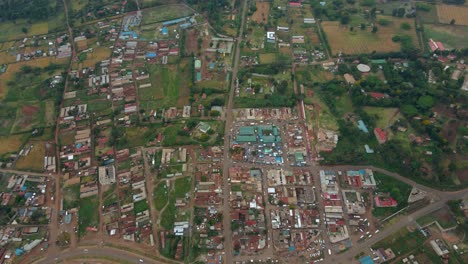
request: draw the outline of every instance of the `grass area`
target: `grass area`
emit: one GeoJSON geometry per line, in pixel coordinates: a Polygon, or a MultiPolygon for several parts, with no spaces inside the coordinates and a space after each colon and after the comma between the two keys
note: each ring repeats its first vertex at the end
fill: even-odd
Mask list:
{"type": "Polygon", "coordinates": [[[372,212],[374,216],[379,217],[385,217],[390,215],[407,206],[408,204],[407,200],[411,191],[412,187],[405,183],[397,180],[387,175],[378,172],[374,172],[374,177],[376,181],[377,185],[377,192],[388,193],[398,202],[398,206],[389,208],[378,208],[374,207],[372,212]]]}
{"type": "Polygon", "coordinates": [[[103,206],[108,206],[118,202],[116,201],[118,201],[116,193],[115,194],[116,185],[108,185],[107,188],[109,189],[105,190],[105,191],[102,196],[103,198],[103,206]]]}
{"type": "Polygon", "coordinates": [[[418,231],[409,232],[406,228],[404,228],[391,235],[377,243],[373,245],[373,249],[382,248],[386,249],[391,248],[396,255],[400,256],[410,252],[420,247],[425,242],[425,237],[418,231]]]}
{"type": "Polygon", "coordinates": [[[63,205],[63,210],[67,210],[78,207],[79,205],[80,188],[80,184],[75,184],[64,188],[63,205]]]}
{"type": "Polygon", "coordinates": [[[175,196],[178,198],[183,198],[187,196],[190,192],[191,188],[191,178],[189,177],[183,177],[185,178],[180,178],[175,180],[175,196]]]}
{"type": "MultiPolygon", "coordinates": [[[[69,58],[58,59],[55,57],[40,57],[42,58],[37,58],[33,60],[16,63],[9,65],[6,72],[1,75],[0,82],[0,99],[3,99],[7,95],[8,89],[7,85],[8,81],[14,80],[15,73],[20,72],[21,68],[26,65],[29,66],[44,68],[52,63],[57,64],[65,64],[69,58]]],[[[26,91],[22,91],[29,97],[29,100],[33,100],[37,99],[37,93],[31,93],[31,89],[27,89],[29,93],[28,95],[26,91]]],[[[35,83],[41,83],[48,76],[35,76],[35,83]],[[38,78],[43,77],[45,78],[38,78]]],[[[27,87],[31,86],[32,82],[28,80],[27,87]]],[[[15,93],[19,93],[19,91],[15,91],[14,94],[15,98],[19,96],[15,93]]],[[[52,76],[53,74],[49,75],[52,76]]]]}
{"type": "Polygon", "coordinates": [[[264,53],[266,54],[261,54],[259,55],[259,59],[261,64],[269,64],[274,63],[277,57],[275,53],[264,53]]]}
{"type": "Polygon", "coordinates": [[[158,65],[148,65],[148,70],[150,74],[151,87],[143,88],[139,89],[140,106],[148,112],[152,110],[176,106],[180,107],[188,104],[189,92],[189,83],[191,83],[189,60],[184,60],[178,65],[168,65],[164,66],[158,65]]]}
{"type": "Polygon", "coordinates": [[[0,136],[0,155],[7,153],[16,152],[20,150],[21,146],[25,143],[29,136],[28,134],[18,134],[16,135],[4,136],[0,136]]]}
{"type": "Polygon", "coordinates": [[[33,102],[29,103],[25,103],[21,106],[17,108],[16,117],[11,129],[11,132],[14,133],[24,132],[32,130],[35,127],[43,127],[45,124],[45,102],[33,102]]]}
{"type": "MultiPolygon", "coordinates": [[[[319,113],[319,117],[318,119],[319,123],[319,127],[325,129],[333,130],[335,131],[339,129],[338,124],[335,118],[331,112],[330,111],[328,107],[318,96],[313,96],[315,97],[307,97],[304,102],[308,105],[314,105],[313,106],[316,113],[319,113]]],[[[316,119],[311,116],[312,111],[310,109],[307,105],[306,109],[307,119],[307,123],[310,124],[316,120],[316,119]]]]}
{"type": "Polygon", "coordinates": [[[74,131],[68,131],[66,132],[61,132],[59,135],[59,141],[62,146],[70,145],[74,143],[75,141],[75,136],[76,132],[74,131]]]}
{"type": "Polygon", "coordinates": [[[457,224],[456,218],[454,217],[452,213],[448,207],[444,207],[434,212],[417,219],[417,222],[422,226],[424,226],[431,223],[435,221],[437,221],[442,228],[448,228],[456,226],[457,224]]]}
{"type": "Polygon", "coordinates": [[[447,49],[461,49],[467,46],[463,43],[468,43],[468,27],[460,26],[446,25],[442,25],[424,24],[424,33],[426,38],[428,39],[432,38],[436,41],[442,42],[447,49]]]}
{"type": "Polygon", "coordinates": [[[231,189],[233,192],[237,192],[242,191],[241,185],[239,184],[233,184],[231,185],[231,189]]]}
{"type": "Polygon", "coordinates": [[[149,209],[149,206],[147,201],[146,199],[134,203],[134,210],[135,214],[137,214],[145,211],[149,209]]]}
{"type": "Polygon", "coordinates": [[[33,147],[27,156],[21,156],[17,161],[15,165],[15,168],[21,170],[43,172],[44,168],[45,143],[43,142],[29,142],[29,144],[33,144],[33,147]]]}
{"type": "Polygon", "coordinates": [[[333,79],[334,77],[335,76],[331,73],[327,71],[322,70],[321,66],[308,66],[304,67],[302,66],[298,66],[296,70],[296,76],[298,83],[298,85],[303,84],[306,86],[310,86],[314,84],[315,83],[321,83],[329,81],[333,79]]]}
{"type": "Polygon", "coordinates": [[[161,6],[144,10],[143,13],[143,19],[142,24],[147,24],[161,22],[169,20],[188,16],[194,13],[192,10],[183,5],[168,5],[166,6],[161,6]]]}
{"type": "Polygon", "coordinates": [[[371,33],[372,28],[368,26],[366,30],[360,30],[357,24],[351,32],[349,26],[344,27],[337,21],[326,21],[322,22],[322,26],[332,50],[333,55],[339,53],[340,51],[346,54],[353,54],[370,53],[374,51],[379,52],[391,52],[400,50],[400,43],[394,42],[392,41],[392,37],[396,35],[406,35],[410,36],[415,47],[419,46],[416,32],[414,28],[414,20],[412,19],[400,18],[400,19],[387,16],[379,16],[376,20],[383,19],[390,21],[390,25],[384,26],[378,25],[378,33],[371,33]],[[407,23],[412,25],[412,30],[406,31],[400,28],[402,23],[407,23]]]}
{"type": "Polygon", "coordinates": [[[138,146],[144,146],[149,140],[153,139],[157,135],[154,130],[147,127],[137,127],[133,126],[133,127],[126,128],[126,137],[128,141],[128,145],[133,147],[138,146]],[[150,136],[153,135],[153,137],[150,136]]]}
{"type": "Polygon", "coordinates": [[[169,230],[173,229],[175,220],[176,220],[176,215],[175,198],[172,194],[170,198],[169,197],[169,202],[167,206],[161,214],[160,223],[160,224],[164,229],[169,230]]]}
{"type": "Polygon", "coordinates": [[[93,52],[91,52],[87,53],[87,59],[83,62],[79,64],[79,68],[94,67],[96,63],[109,58],[111,51],[108,47],[104,47],[101,46],[93,48],[93,52]]]}
{"type": "Polygon", "coordinates": [[[89,197],[80,199],[79,204],[79,224],[78,233],[79,237],[82,237],[86,232],[86,228],[89,227],[96,227],[98,224],[98,214],[96,213],[98,210],[97,196],[93,196],[89,197]]]}
{"type": "Polygon", "coordinates": [[[380,128],[386,129],[387,128],[391,126],[397,120],[402,118],[401,114],[399,114],[399,109],[397,108],[372,107],[371,107],[364,107],[364,109],[369,115],[373,115],[377,116],[376,126],[380,128]]]}
{"type": "Polygon", "coordinates": [[[0,41],[5,41],[18,39],[35,35],[40,35],[48,33],[48,22],[36,22],[31,25],[24,19],[15,20],[15,24],[11,21],[3,21],[0,25],[0,32],[3,32],[0,35],[0,41]],[[26,34],[22,32],[22,28],[26,28],[29,32],[26,34]]]}
{"type": "Polygon", "coordinates": [[[159,211],[167,204],[168,200],[168,195],[167,191],[166,184],[165,182],[160,182],[154,189],[153,195],[154,199],[154,203],[155,209],[157,209],[159,211]]]}

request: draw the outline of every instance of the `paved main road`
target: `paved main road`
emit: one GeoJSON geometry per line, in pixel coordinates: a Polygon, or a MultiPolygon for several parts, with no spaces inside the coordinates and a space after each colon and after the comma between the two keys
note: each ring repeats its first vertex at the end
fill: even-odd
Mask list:
{"type": "Polygon", "coordinates": [[[384,229],[380,232],[376,234],[370,239],[364,241],[355,245],[349,250],[341,254],[335,255],[331,257],[326,258],[327,262],[340,264],[341,263],[352,263],[356,255],[372,246],[374,244],[395,232],[402,228],[415,223],[414,222],[415,220],[427,214],[429,214],[443,207],[446,202],[450,200],[462,199],[468,197],[468,190],[465,189],[460,191],[452,192],[447,192],[441,193],[440,200],[427,206],[422,208],[415,212],[406,216],[401,216],[398,222],[384,229]]]}
{"type": "MultiPolygon", "coordinates": [[[[33,263],[42,264],[59,263],[64,260],[72,258],[85,258],[92,257],[110,259],[117,261],[121,263],[141,263],[140,259],[143,260],[143,263],[171,263],[165,260],[164,262],[159,261],[146,257],[135,254],[130,252],[108,247],[92,247],[88,248],[82,247],[84,248],[78,248],[71,250],[66,250],[57,255],[48,255],[44,258],[33,263]]],[[[179,263],[174,261],[173,263],[179,263]]]]}
{"type": "Polygon", "coordinates": [[[226,109],[225,137],[224,148],[223,181],[223,230],[225,255],[225,263],[233,263],[233,250],[232,237],[230,213],[230,193],[231,189],[228,181],[229,175],[229,168],[230,164],[229,159],[229,151],[230,147],[229,136],[228,136],[233,123],[233,117],[232,112],[235,87],[239,65],[240,51],[240,44],[242,40],[244,28],[247,5],[248,0],[244,0],[242,11],[241,25],[240,26],[239,35],[237,39],[235,55],[230,88],[228,101],[226,109]]]}

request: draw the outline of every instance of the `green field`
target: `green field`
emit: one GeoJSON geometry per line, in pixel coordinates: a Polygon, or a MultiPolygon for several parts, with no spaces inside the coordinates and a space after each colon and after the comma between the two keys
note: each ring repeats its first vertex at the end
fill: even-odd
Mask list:
{"type": "Polygon", "coordinates": [[[150,78],[152,85],[151,87],[143,88],[139,89],[140,107],[148,111],[176,106],[181,107],[188,104],[189,92],[189,85],[191,82],[189,60],[183,60],[179,65],[168,65],[164,66],[158,65],[148,65],[148,70],[150,74],[150,78]]]}
{"type": "Polygon", "coordinates": [[[169,5],[165,6],[159,6],[154,8],[143,10],[143,19],[142,24],[147,24],[161,22],[174,19],[179,18],[190,16],[193,12],[192,10],[183,5],[169,5]]]}
{"type": "Polygon", "coordinates": [[[446,49],[461,49],[466,47],[466,43],[468,43],[468,27],[462,26],[440,25],[436,25],[424,24],[424,33],[427,39],[431,38],[435,41],[439,41],[443,43],[446,49]]]}
{"type": "Polygon", "coordinates": [[[189,177],[186,177],[182,178],[176,179],[175,184],[175,196],[178,198],[183,198],[190,193],[191,187],[191,178],[189,177]]]}
{"type": "Polygon", "coordinates": [[[168,204],[164,210],[161,214],[160,223],[163,228],[167,230],[171,230],[174,226],[174,223],[176,219],[176,215],[175,198],[172,194],[170,198],[168,204]]]}
{"type": "Polygon", "coordinates": [[[406,228],[403,228],[383,240],[372,246],[375,249],[382,248],[384,249],[391,248],[396,255],[400,256],[410,252],[420,247],[425,241],[425,237],[418,231],[409,232],[406,228]]]}
{"type": "Polygon", "coordinates": [[[372,107],[364,107],[364,109],[369,115],[373,116],[377,116],[376,126],[384,129],[389,127],[397,120],[403,118],[399,112],[399,108],[394,108],[372,107]]]}
{"type": "Polygon", "coordinates": [[[97,213],[99,204],[96,201],[99,199],[95,196],[91,196],[93,197],[89,197],[80,199],[79,204],[79,224],[78,233],[79,237],[83,237],[85,235],[87,226],[88,227],[96,227],[98,224],[99,219],[97,213]]]}
{"type": "Polygon", "coordinates": [[[78,207],[79,205],[80,188],[80,184],[75,184],[64,188],[63,207],[64,210],[67,210],[78,207]]]}
{"type": "Polygon", "coordinates": [[[156,186],[153,193],[154,201],[154,205],[156,210],[157,209],[159,211],[166,205],[168,201],[168,197],[166,185],[164,181],[163,181],[156,186]]]}
{"type": "Polygon", "coordinates": [[[137,214],[145,211],[149,209],[148,203],[146,199],[134,203],[134,210],[135,214],[137,214]]]}

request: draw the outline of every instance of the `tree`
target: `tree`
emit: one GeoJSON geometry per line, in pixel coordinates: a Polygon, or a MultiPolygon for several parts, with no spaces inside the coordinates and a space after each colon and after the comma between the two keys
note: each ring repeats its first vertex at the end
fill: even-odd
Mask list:
{"type": "Polygon", "coordinates": [[[22,31],[25,35],[26,34],[28,33],[28,29],[26,27],[22,27],[22,31]]]}
{"type": "Polygon", "coordinates": [[[288,85],[288,82],[285,80],[283,80],[278,84],[277,89],[278,93],[281,93],[279,94],[284,95],[286,93],[288,85]]]}
{"type": "Polygon", "coordinates": [[[377,33],[378,29],[378,27],[374,25],[372,29],[372,33],[375,33],[373,34],[377,33]]]}
{"type": "Polygon", "coordinates": [[[367,24],[361,23],[360,28],[362,30],[366,30],[367,26],[365,25],[367,24]]]}
{"type": "Polygon", "coordinates": [[[348,24],[350,22],[350,18],[349,14],[345,13],[341,16],[340,21],[340,23],[344,25],[348,24]]]}
{"type": "Polygon", "coordinates": [[[419,107],[425,110],[429,109],[430,108],[434,105],[434,100],[432,96],[426,95],[424,96],[422,96],[418,99],[417,104],[419,107]]]}
{"type": "Polygon", "coordinates": [[[456,19],[452,19],[450,22],[450,25],[454,25],[456,21],[454,20],[456,19]]]}
{"type": "Polygon", "coordinates": [[[412,117],[418,114],[418,110],[412,105],[403,105],[401,108],[402,113],[409,117],[412,117]]]}

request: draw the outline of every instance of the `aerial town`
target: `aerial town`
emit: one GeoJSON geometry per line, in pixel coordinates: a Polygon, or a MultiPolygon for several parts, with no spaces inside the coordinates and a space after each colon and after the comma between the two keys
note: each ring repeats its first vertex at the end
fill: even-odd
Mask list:
{"type": "Polygon", "coordinates": [[[216,264],[275,263],[404,263],[468,263],[468,17],[468,4],[463,0],[410,1],[340,0],[33,0],[0,1],[0,264],[33,263],[204,263],[216,264]]]}

